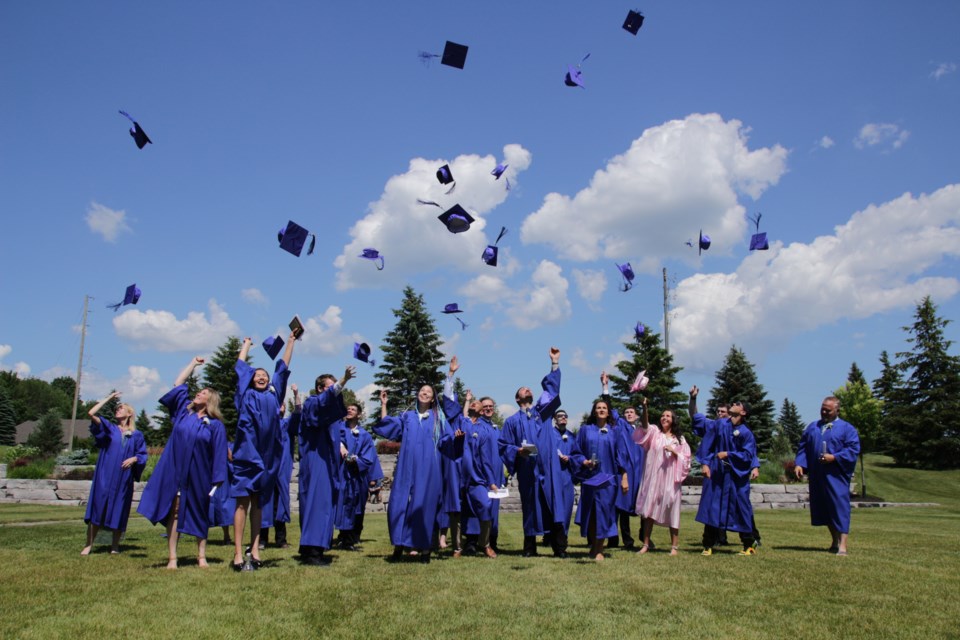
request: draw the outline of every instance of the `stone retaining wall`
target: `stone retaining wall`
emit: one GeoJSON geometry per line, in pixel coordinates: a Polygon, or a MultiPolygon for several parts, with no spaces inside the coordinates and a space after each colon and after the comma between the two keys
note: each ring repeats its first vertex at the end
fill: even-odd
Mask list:
{"type": "MultiPolygon", "coordinates": [[[[78,480],[23,480],[0,478],[0,503],[17,503],[79,505],[85,504],[90,491],[90,481],[78,480]]],[[[752,484],[750,500],[755,509],[796,509],[807,508],[809,500],[807,484],[752,484]]],[[[685,485],[682,489],[682,509],[688,511],[695,510],[699,504],[702,487],[685,485]]],[[[508,486],[511,496],[501,501],[501,512],[519,512],[521,507],[515,480],[508,486]]],[[[368,503],[367,513],[385,513],[391,492],[386,488],[381,491],[381,503],[368,503]]],[[[394,472],[397,455],[380,455],[381,465],[387,478],[391,478],[394,472]]],[[[294,464],[294,474],[290,487],[292,511],[298,511],[297,463],[294,464]]],[[[134,512],[145,483],[136,483],[134,489],[134,512]]],[[[882,503],[854,503],[854,506],[875,506],[882,503]]]]}

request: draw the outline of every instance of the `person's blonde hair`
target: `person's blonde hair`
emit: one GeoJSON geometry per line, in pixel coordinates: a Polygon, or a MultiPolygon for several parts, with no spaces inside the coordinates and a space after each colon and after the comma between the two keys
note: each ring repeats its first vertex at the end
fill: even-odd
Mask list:
{"type": "MultiPolygon", "coordinates": [[[[218,391],[211,387],[204,387],[208,392],[208,399],[205,408],[206,414],[210,417],[218,420],[223,421],[223,417],[220,411],[220,407],[221,397],[218,391]]],[[[196,407],[194,402],[191,402],[188,408],[189,411],[196,412],[196,407]]]]}
{"type": "Polygon", "coordinates": [[[117,408],[124,407],[128,410],[129,416],[128,420],[130,425],[135,428],[136,413],[135,408],[131,405],[127,403],[120,403],[117,408]]]}

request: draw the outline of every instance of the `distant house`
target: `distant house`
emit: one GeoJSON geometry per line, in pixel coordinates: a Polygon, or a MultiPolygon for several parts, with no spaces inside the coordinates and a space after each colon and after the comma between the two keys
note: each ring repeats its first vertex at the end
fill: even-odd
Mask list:
{"type": "MultiPolygon", "coordinates": [[[[37,427],[39,421],[25,421],[16,426],[15,444],[25,444],[29,436],[37,427]]],[[[74,436],[80,439],[85,439],[90,437],[89,425],[90,423],[89,419],[82,419],[78,418],[76,421],[74,436]]],[[[61,425],[64,433],[63,440],[64,445],[66,446],[71,424],[71,419],[61,419],[61,425]]]]}

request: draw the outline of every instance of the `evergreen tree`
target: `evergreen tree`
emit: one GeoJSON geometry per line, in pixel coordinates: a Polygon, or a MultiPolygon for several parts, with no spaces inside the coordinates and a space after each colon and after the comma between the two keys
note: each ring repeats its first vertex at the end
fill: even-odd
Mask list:
{"type": "Polygon", "coordinates": [[[803,433],[806,427],[795,404],[791,402],[787,397],[783,402],[777,422],[778,426],[778,432],[783,434],[789,443],[791,450],[795,453],[800,442],[803,433]]]}
{"type": "MultiPolygon", "coordinates": [[[[117,409],[121,403],[120,399],[116,397],[113,397],[104,404],[99,413],[110,421],[116,423],[116,419],[115,417],[117,409]]],[[[112,388],[111,393],[115,392],[116,390],[112,388]]]]}
{"type": "Polygon", "coordinates": [[[0,445],[12,446],[15,445],[16,429],[17,422],[14,410],[8,394],[6,388],[0,385],[0,445]]]}
{"type": "Polygon", "coordinates": [[[902,328],[911,335],[906,341],[914,346],[912,351],[898,353],[899,366],[906,377],[902,388],[894,393],[893,404],[888,411],[887,421],[893,438],[892,455],[897,463],[920,468],[955,468],[960,466],[960,356],[949,355],[948,351],[953,342],[944,338],[944,329],[950,321],[938,317],[936,306],[928,295],[916,308],[914,325],[902,328]]]}
{"type": "Polygon", "coordinates": [[[445,359],[439,349],[441,341],[432,317],[426,309],[423,297],[408,286],[404,288],[404,297],[400,308],[392,311],[397,320],[393,329],[385,338],[381,346],[382,359],[374,378],[377,387],[371,397],[372,406],[380,408],[379,389],[388,389],[388,413],[395,414],[407,409],[415,402],[416,395],[422,385],[429,384],[440,393],[444,375],[445,359]]]}
{"type": "Polygon", "coordinates": [[[57,453],[64,447],[64,434],[61,419],[61,415],[57,409],[50,409],[41,417],[36,427],[27,440],[27,445],[39,448],[44,455],[52,455],[57,453]]]}
{"type": "Polygon", "coordinates": [[[847,381],[851,383],[855,383],[859,382],[864,384],[868,384],[863,373],[855,362],[853,362],[850,369],[848,373],[847,381]]]}
{"type": "Polygon", "coordinates": [[[758,380],[752,363],[748,361],[743,351],[734,345],[726,356],[723,366],[715,375],[716,386],[711,389],[711,398],[708,404],[708,410],[715,415],[717,405],[724,403],[746,402],[749,406],[749,412],[745,422],[755,436],[759,456],[768,451],[773,433],[775,407],[773,401],[767,398],[763,387],[758,380]]]}
{"type": "MultiPolygon", "coordinates": [[[[229,336],[225,342],[215,352],[211,359],[205,363],[202,369],[202,384],[201,388],[210,387],[218,391],[221,397],[220,408],[227,435],[228,441],[232,442],[235,437],[238,414],[235,404],[235,398],[237,390],[238,378],[235,368],[243,342],[237,336],[229,336]]],[[[252,364],[252,358],[248,355],[247,362],[252,364]]],[[[268,371],[272,380],[272,366],[268,371]]]]}
{"type": "Polygon", "coordinates": [[[142,433],[148,446],[160,446],[155,441],[159,434],[157,429],[154,429],[148,415],[144,409],[141,409],[135,421],[135,428],[142,433]]]}
{"type": "Polygon", "coordinates": [[[864,382],[847,382],[844,386],[836,390],[834,394],[840,401],[839,417],[853,425],[857,429],[860,440],[860,459],[861,487],[862,495],[866,496],[866,484],[863,461],[863,454],[875,451],[882,420],[882,402],[874,397],[871,388],[864,382]]]}
{"type": "MultiPolygon", "coordinates": [[[[164,446],[169,438],[173,427],[171,418],[168,410],[164,405],[158,404],[155,419],[159,426],[156,431],[154,443],[150,446],[164,446]]],[[[192,399],[201,388],[195,373],[192,373],[186,381],[188,396],[192,399]]],[[[224,407],[221,401],[221,409],[224,407]]],[[[147,432],[144,433],[146,439],[147,432]]]]}
{"type": "Polygon", "coordinates": [[[668,409],[672,410],[675,417],[675,422],[680,425],[684,436],[694,449],[696,438],[692,436],[690,416],[688,414],[688,394],[678,388],[677,374],[683,369],[673,365],[673,356],[666,351],[662,344],[661,335],[646,327],[639,339],[623,344],[632,355],[632,359],[620,361],[616,366],[620,375],[609,373],[611,397],[620,412],[625,406],[633,406],[642,412],[642,401],[646,396],[652,421],[657,424],[661,413],[668,409]],[[641,392],[630,393],[630,388],[640,371],[645,371],[649,381],[646,389],[641,392]]]}
{"type": "Polygon", "coordinates": [[[882,421],[877,440],[876,451],[881,452],[890,452],[892,445],[892,439],[889,420],[891,408],[895,407],[900,400],[899,394],[902,390],[903,382],[900,368],[891,362],[885,349],[880,356],[880,362],[882,366],[880,376],[873,383],[874,396],[882,402],[882,421]]]}

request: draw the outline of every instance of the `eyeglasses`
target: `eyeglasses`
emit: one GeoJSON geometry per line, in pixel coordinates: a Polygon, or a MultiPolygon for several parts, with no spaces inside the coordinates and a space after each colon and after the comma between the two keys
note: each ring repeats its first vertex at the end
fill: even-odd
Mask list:
{"type": "Polygon", "coordinates": [[[566,419],[569,417],[565,414],[557,414],[556,413],[555,418],[560,419],[566,419]]]}
{"type": "Polygon", "coordinates": [[[492,405],[481,405],[481,409],[486,410],[490,410],[494,409],[494,406],[492,405]]]}

